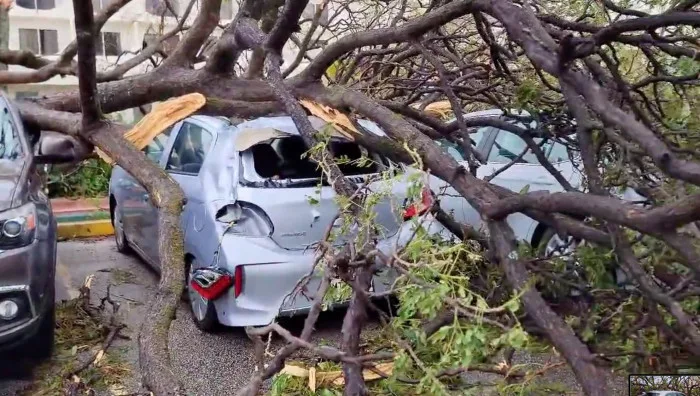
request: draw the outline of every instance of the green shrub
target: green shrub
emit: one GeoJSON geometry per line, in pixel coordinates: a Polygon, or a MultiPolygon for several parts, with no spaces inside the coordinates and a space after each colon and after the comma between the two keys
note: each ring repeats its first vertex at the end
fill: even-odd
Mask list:
{"type": "Polygon", "coordinates": [[[83,161],[75,167],[69,170],[58,168],[54,168],[49,172],[47,184],[48,188],[48,193],[51,198],[59,197],[76,198],[80,197],[89,198],[107,196],[109,181],[111,170],[111,166],[99,158],[94,158],[83,161]]]}

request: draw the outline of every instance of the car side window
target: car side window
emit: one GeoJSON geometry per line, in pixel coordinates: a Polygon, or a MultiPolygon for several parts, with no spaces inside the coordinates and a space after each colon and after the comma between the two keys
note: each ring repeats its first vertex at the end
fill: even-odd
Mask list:
{"type": "Polygon", "coordinates": [[[156,136],[146,147],[144,147],[143,151],[147,158],[156,163],[160,161],[166,146],[167,142],[172,131],[173,126],[170,126],[161,133],[156,136]]]}
{"type": "Polygon", "coordinates": [[[19,136],[19,132],[14,120],[8,103],[4,100],[0,98],[0,159],[15,160],[23,158],[23,154],[22,145],[19,136]]]}
{"type": "Polygon", "coordinates": [[[448,152],[456,161],[466,161],[465,156],[463,153],[463,149],[456,144],[446,139],[441,139],[436,142],[448,152]]]}
{"type": "Polygon", "coordinates": [[[200,126],[188,122],[184,122],[176,138],[166,166],[166,170],[196,175],[199,171],[210,148],[213,138],[211,134],[200,126]]]}
{"type": "MultiPolygon", "coordinates": [[[[466,154],[462,146],[452,142],[447,139],[440,139],[435,141],[449,153],[455,160],[460,161],[466,161],[466,154]]],[[[470,136],[473,144],[472,146],[475,151],[479,144],[483,139],[487,132],[489,131],[490,127],[481,127],[477,129],[475,128],[469,128],[470,136]]]]}
{"type": "Polygon", "coordinates": [[[567,147],[563,144],[557,142],[553,142],[552,147],[549,153],[548,158],[551,163],[555,163],[569,160],[569,156],[567,147]]]}
{"type": "Polygon", "coordinates": [[[486,133],[490,128],[491,127],[481,127],[477,129],[475,133],[471,128],[470,131],[470,139],[472,140],[474,147],[477,147],[482,140],[486,133]]]}
{"type": "MultiPolygon", "coordinates": [[[[521,163],[531,163],[535,164],[539,163],[534,153],[528,147],[526,142],[517,135],[507,131],[499,130],[498,134],[490,150],[488,157],[488,162],[501,163],[506,164],[511,162],[517,158],[527,149],[527,151],[518,162],[521,163]]],[[[542,147],[542,151],[546,154],[550,148],[551,143],[547,143],[542,147]]],[[[539,144],[543,140],[540,138],[534,138],[535,143],[539,144]]]]}

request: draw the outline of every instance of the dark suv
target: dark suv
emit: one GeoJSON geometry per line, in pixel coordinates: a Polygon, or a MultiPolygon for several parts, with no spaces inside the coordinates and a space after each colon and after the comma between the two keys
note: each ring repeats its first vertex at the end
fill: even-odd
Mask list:
{"type": "Polygon", "coordinates": [[[43,147],[37,132],[29,130],[22,122],[17,111],[4,94],[0,94],[0,352],[4,354],[12,349],[19,349],[23,356],[40,357],[50,356],[52,350],[55,320],[55,279],[57,236],[57,226],[39,171],[40,165],[52,156],[38,155],[43,147]]]}

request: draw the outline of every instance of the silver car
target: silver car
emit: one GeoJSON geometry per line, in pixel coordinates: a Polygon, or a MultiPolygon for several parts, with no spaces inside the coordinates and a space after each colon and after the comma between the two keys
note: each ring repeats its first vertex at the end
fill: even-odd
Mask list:
{"type": "MultiPolygon", "coordinates": [[[[542,166],[532,151],[528,150],[520,157],[527,148],[527,143],[516,134],[496,127],[487,126],[479,128],[470,135],[476,150],[488,161],[477,169],[477,177],[482,179],[491,178],[490,182],[515,192],[528,191],[539,191],[562,192],[564,188],[549,171],[542,166]]],[[[562,239],[551,229],[521,213],[515,213],[506,218],[518,239],[540,248],[542,253],[554,254],[570,247],[569,242],[562,239]]],[[[542,144],[542,138],[533,138],[549,161],[569,183],[574,188],[579,189],[583,188],[583,177],[580,165],[573,162],[568,149],[564,144],[551,140],[542,144]]],[[[441,207],[453,213],[455,219],[479,229],[483,224],[480,214],[472,207],[453,189],[437,178],[431,178],[431,187],[432,191],[446,191],[441,198],[441,207]]],[[[495,109],[466,114],[464,118],[495,118],[525,127],[520,121],[505,116],[501,110],[495,109]]],[[[459,162],[468,167],[462,148],[446,140],[437,142],[459,162]]],[[[647,200],[630,188],[611,191],[616,196],[630,202],[643,202],[647,200]]],[[[519,116],[528,116],[523,111],[519,116]]],[[[537,125],[533,121],[532,128],[537,125]]]]}
{"type": "MultiPolygon", "coordinates": [[[[188,276],[187,289],[194,320],[203,331],[211,330],[218,323],[228,326],[253,326],[269,324],[276,316],[302,312],[310,307],[310,301],[318,287],[320,279],[316,275],[300,290],[296,287],[300,280],[311,273],[315,257],[314,244],[321,240],[328,226],[341,227],[335,219],[338,212],[332,187],[324,185],[319,189],[320,169],[303,154],[307,150],[290,117],[260,118],[233,126],[225,119],[193,115],[158,136],[144,149],[146,156],[163,168],[181,185],[187,199],[181,219],[188,276]]],[[[124,252],[131,249],[158,270],[158,214],[145,189],[121,168],[115,166],[110,181],[110,205],[118,250],[124,252]]],[[[404,175],[368,184],[373,191],[381,192],[384,199],[375,206],[376,220],[382,227],[378,248],[388,254],[413,236],[416,222],[404,222],[402,205],[408,185],[404,175]]],[[[344,162],[340,169],[360,185],[370,175],[395,166],[373,153],[367,153],[353,142],[334,136],[329,143],[334,155],[352,160],[367,156],[374,160],[367,167],[344,162]]],[[[387,290],[393,277],[385,273],[374,277],[373,287],[376,292],[387,290]]],[[[426,216],[420,218],[428,231],[450,237],[446,230],[426,216]]],[[[380,136],[382,132],[375,124],[362,120],[361,125],[380,136]]],[[[322,129],[325,123],[316,117],[309,117],[316,128],[322,129]]],[[[420,210],[408,214],[422,215],[420,210]]]]}
{"type": "MultiPolygon", "coordinates": [[[[195,323],[203,330],[210,330],[218,323],[230,326],[253,326],[269,324],[277,316],[305,312],[320,280],[314,276],[301,291],[295,289],[300,280],[312,271],[315,253],[313,248],[338,213],[333,191],[328,185],[318,189],[320,170],[303,155],[306,149],[290,117],[259,118],[234,126],[224,119],[194,115],[159,135],[144,150],[146,155],[169,173],[182,187],[187,198],[181,221],[185,236],[188,293],[195,323]]],[[[115,166],[110,183],[110,203],[117,247],[121,251],[133,250],[153,267],[158,268],[158,214],[143,187],[121,168],[115,166]]],[[[423,211],[402,207],[408,186],[407,176],[420,171],[404,166],[402,176],[370,184],[373,191],[385,191],[386,198],[375,207],[377,222],[384,228],[378,246],[385,254],[401,247],[413,236],[416,224],[421,224],[429,233],[448,238],[455,237],[424,211],[430,202],[424,202],[423,211]],[[403,221],[409,218],[420,221],[403,221]]],[[[526,143],[515,134],[486,126],[471,136],[477,149],[489,162],[478,169],[478,177],[490,176],[526,149],[526,143]]],[[[526,187],[530,190],[563,191],[562,187],[530,152],[492,179],[493,183],[517,192],[526,187]]],[[[554,253],[569,245],[546,227],[519,212],[506,217],[516,237],[554,253]]],[[[428,176],[430,190],[440,197],[440,205],[459,221],[480,229],[482,221],[477,211],[446,182],[434,176],[428,176]]],[[[345,174],[360,184],[370,174],[395,165],[372,153],[364,153],[357,144],[335,137],[330,146],[335,155],[354,159],[367,155],[375,160],[370,167],[340,165],[345,174]]],[[[565,146],[553,141],[542,147],[552,164],[576,187],[581,186],[581,173],[570,160],[565,146]]],[[[375,292],[383,292],[394,282],[392,274],[386,271],[374,277],[373,287],[375,292]]],[[[444,148],[459,161],[465,161],[460,149],[443,140],[444,148]]],[[[376,124],[364,120],[360,123],[373,134],[385,135],[376,124]]],[[[499,109],[467,115],[501,117],[499,109]]],[[[319,118],[309,118],[320,131],[325,124],[319,118]]]]}

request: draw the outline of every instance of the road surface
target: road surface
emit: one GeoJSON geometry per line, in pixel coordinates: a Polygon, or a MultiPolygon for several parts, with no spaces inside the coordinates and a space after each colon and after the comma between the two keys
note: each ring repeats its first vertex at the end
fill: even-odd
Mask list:
{"type": "MultiPolygon", "coordinates": [[[[88,275],[95,275],[92,285],[93,295],[103,295],[107,284],[112,283],[111,296],[122,305],[120,311],[128,327],[127,333],[132,339],[116,346],[126,351],[126,357],[132,364],[133,378],[126,385],[126,393],[138,392],[140,388],[138,372],[137,334],[149,300],[155,291],[158,276],[135,257],[122,255],[116,251],[112,239],[83,242],[61,242],[58,246],[58,254],[56,287],[57,299],[62,300],[74,298],[79,295],[78,290],[88,275]]],[[[252,345],[242,329],[225,329],[215,334],[204,334],[195,327],[183,302],[171,327],[169,342],[175,370],[192,395],[212,396],[232,394],[250,379],[254,369],[252,345]]],[[[0,396],[14,395],[28,384],[28,380],[16,380],[17,373],[6,363],[0,365],[0,396]]],[[[330,313],[323,316],[318,327],[317,338],[323,338],[328,342],[338,341],[342,313],[330,313]]],[[[301,331],[302,320],[295,319],[283,322],[290,330],[301,331]]]]}
{"type": "MultiPolygon", "coordinates": [[[[111,296],[121,303],[123,320],[128,326],[127,334],[131,335],[131,341],[120,341],[117,347],[124,351],[124,357],[130,362],[133,374],[125,385],[124,393],[132,393],[140,390],[137,345],[137,334],[149,300],[155,291],[157,275],[136,258],[116,252],[112,238],[102,240],[82,242],[60,242],[58,250],[59,257],[57,271],[57,298],[68,299],[78,296],[78,290],[88,275],[96,275],[92,286],[94,295],[104,294],[107,283],[112,284],[111,296]]],[[[195,327],[183,302],[171,327],[169,343],[175,372],[186,386],[189,394],[206,396],[231,395],[251,378],[254,369],[252,345],[242,329],[225,329],[215,334],[204,334],[195,327]]],[[[329,312],[322,315],[314,336],[315,340],[338,345],[343,312],[329,312]]],[[[7,375],[7,367],[0,366],[0,396],[13,395],[27,385],[27,381],[16,380],[7,375]]],[[[553,379],[570,387],[578,395],[576,381],[567,369],[552,374],[553,379]]],[[[295,319],[281,322],[293,332],[300,331],[304,319],[295,319]]],[[[619,381],[617,385],[621,395],[626,384],[619,381]]],[[[270,349],[274,353],[279,343],[275,342],[270,349]]],[[[540,360],[525,355],[522,360],[540,360]]]]}

